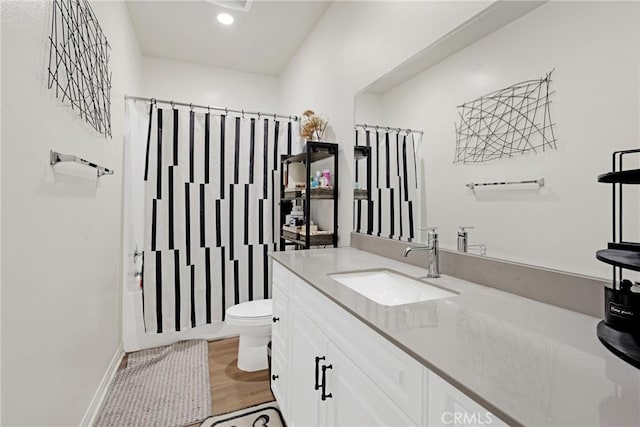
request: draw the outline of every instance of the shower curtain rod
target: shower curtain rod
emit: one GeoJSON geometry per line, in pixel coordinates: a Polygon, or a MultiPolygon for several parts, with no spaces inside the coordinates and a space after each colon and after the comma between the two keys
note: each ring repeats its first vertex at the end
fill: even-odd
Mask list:
{"type": "Polygon", "coordinates": [[[423,136],[424,132],[425,131],[418,130],[414,130],[407,128],[402,128],[386,126],[371,125],[363,124],[355,124],[354,126],[355,128],[360,127],[364,129],[365,130],[369,129],[378,131],[379,130],[384,130],[389,131],[391,130],[399,132],[417,133],[423,136]]]}
{"type": "Polygon", "coordinates": [[[211,106],[180,102],[169,100],[163,100],[159,99],[125,95],[125,100],[129,99],[138,101],[159,103],[166,104],[173,106],[180,106],[192,108],[197,108],[209,110],[213,110],[222,111],[226,114],[230,112],[235,113],[252,115],[279,118],[287,119],[295,121],[299,120],[299,116],[290,116],[273,113],[268,113],[257,111],[238,110],[234,109],[211,106]]]}

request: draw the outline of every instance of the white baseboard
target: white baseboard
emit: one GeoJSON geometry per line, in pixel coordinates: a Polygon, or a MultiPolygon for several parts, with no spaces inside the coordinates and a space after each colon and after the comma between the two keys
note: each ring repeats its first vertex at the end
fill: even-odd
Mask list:
{"type": "Polygon", "coordinates": [[[124,356],[123,344],[120,343],[96,391],[84,416],[80,423],[80,427],[91,427],[94,423],[98,413],[106,396],[107,391],[110,384],[117,371],[120,364],[124,356]]]}

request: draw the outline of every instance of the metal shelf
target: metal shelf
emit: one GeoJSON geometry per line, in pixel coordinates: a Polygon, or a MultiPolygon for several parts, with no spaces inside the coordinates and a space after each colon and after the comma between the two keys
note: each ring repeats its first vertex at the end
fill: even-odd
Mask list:
{"type": "Polygon", "coordinates": [[[637,331],[637,320],[640,313],[640,301],[639,294],[632,291],[634,283],[624,278],[623,269],[636,271],[640,271],[640,243],[625,241],[623,237],[623,184],[640,184],[640,169],[631,169],[625,170],[623,166],[623,156],[630,154],[640,154],[640,149],[616,151],[612,154],[612,172],[598,176],[598,182],[612,183],[612,241],[608,243],[608,248],[596,252],[596,259],[613,266],[612,287],[605,287],[605,293],[604,322],[600,322],[597,327],[597,335],[601,342],[613,353],[634,366],[640,367],[640,335],[637,331]]]}
{"type": "Polygon", "coordinates": [[[636,271],[640,271],[640,252],[627,250],[613,249],[604,249],[596,252],[596,258],[601,261],[614,266],[636,271]]]}
{"type": "Polygon", "coordinates": [[[614,151],[612,155],[612,171],[598,176],[598,182],[614,184],[612,188],[612,239],[608,245],[608,249],[599,251],[595,254],[597,259],[613,266],[613,289],[617,289],[623,278],[622,269],[640,271],[640,245],[624,241],[623,226],[623,184],[640,184],[640,169],[624,169],[623,162],[623,157],[632,154],[640,154],[640,149],[634,149],[614,151]]]}
{"type": "Polygon", "coordinates": [[[640,369],[640,344],[637,335],[627,332],[619,331],[607,325],[602,321],[597,324],[597,334],[600,341],[611,351],[616,355],[634,366],[640,369]]]}
{"type": "Polygon", "coordinates": [[[371,152],[371,147],[365,146],[360,146],[356,145],[355,147],[354,145],[354,154],[355,160],[359,160],[366,159],[370,156],[371,152]]]}
{"type": "Polygon", "coordinates": [[[282,163],[288,164],[293,163],[306,163],[308,155],[309,163],[311,163],[327,159],[337,155],[338,151],[337,144],[322,142],[311,142],[313,141],[307,143],[306,150],[296,155],[286,156],[282,158],[282,163]]]}
{"type": "MultiPolygon", "coordinates": [[[[304,200],[303,209],[306,222],[305,232],[300,234],[300,239],[292,239],[281,234],[280,241],[280,250],[284,251],[289,241],[306,249],[312,246],[330,246],[337,247],[338,223],[338,188],[339,184],[338,155],[338,144],[314,141],[308,141],[303,152],[295,155],[281,156],[282,167],[288,169],[288,165],[292,163],[303,163],[306,167],[306,177],[311,176],[311,163],[321,160],[333,158],[333,174],[332,181],[333,191],[329,194],[314,194],[314,190],[286,195],[283,178],[286,174],[281,172],[280,193],[281,201],[304,200]],[[315,244],[309,226],[311,207],[311,200],[331,200],[333,204],[333,227],[330,243],[315,244]]],[[[285,218],[292,203],[280,203],[280,230],[285,224],[285,218]]]]}
{"type": "MultiPolygon", "coordinates": [[[[315,200],[334,200],[333,188],[329,187],[331,192],[323,191],[313,191],[319,189],[315,188],[312,188],[311,191],[310,199],[315,200]]],[[[295,191],[285,190],[282,196],[281,200],[306,200],[306,190],[299,190],[295,191]]]]}
{"type": "Polygon", "coordinates": [[[354,219],[355,231],[359,233],[362,232],[371,235],[373,232],[373,204],[371,200],[372,178],[372,148],[369,146],[356,144],[354,147],[354,160],[355,182],[362,184],[363,178],[366,190],[359,188],[354,188],[353,193],[353,199],[359,209],[353,211],[354,219]],[[361,217],[357,214],[361,211],[363,203],[366,210],[367,225],[365,230],[361,228],[361,217]],[[359,160],[366,160],[363,166],[359,160]]]}
{"type": "MultiPolygon", "coordinates": [[[[295,239],[287,237],[283,237],[283,240],[294,243],[294,244],[299,245],[306,246],[306,242],[304,240],[300,239],[295,239]]],[[[314,242],[314,237],[316,237],[317,236],[314,235],[310,236],[310,241],[309,246],[326,246],[333,245],[333,243],[325,243],[327,242],[320,243],[314,242]]],[[[326,235],[321,235],[324,236],[328,236],[326,235]]],[[[329,235],[332,236],[333,238],[333,235],[329,235]]]]}
{"type": "Polygon", "coordinates": [[[634,184],[640,184],[640,169],[633,169],[629,170],[605,173],[598,176],[598,182],[607,183],[634,184]]]}

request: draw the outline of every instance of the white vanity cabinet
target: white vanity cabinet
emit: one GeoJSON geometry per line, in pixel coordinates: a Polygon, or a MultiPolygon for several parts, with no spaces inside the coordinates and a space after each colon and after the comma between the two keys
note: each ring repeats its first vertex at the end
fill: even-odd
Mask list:
{"type": "Polygon", "coordinates": [[[328,336],[295,305],[290,308],[292,322],[291,339],[291,356],[289,366],[290,377],[289,412],[289,423],[294,426],[364,426],[415,425],[406,416],[352,360],[334,344],[328,336]]]}
{"type": "MultiPolygon", "coordinates": [[[[288,370],[289,340],[291,321],[289,314],[289,304],[287,294],[287,282],[281,277],[274,272],[272,293],[273,307],[272,341],[271,364],[271,389],[280,406],[281,412],[286,413],[288,408],[288,380],[290,373],[288,370]]],[[[279,269],[278,273],[283,273],[279,269]]]]}
{"type": "Polygon", "coordinates": [[[273,325],[272,354],[272,389],[289,426],[376,426],[443,425],[440,414],[434,414],[447,408],[454,390],[470,401],[467,397],[430,372],[427,368],[278,263],[273,262],[273,290],[274,318],[279,318],[273,325]],[[429,395],[443,392],[443,397],[432,400],[429,395]],[[448,385],[451,389],[444,388],[440,382],[448,385]]]}
{"type": "Polygon", "coordinates": [[[384,393],[381,388],[344,353],[337,348],[333,343],[329,341],[329,349],[327,357],[333,368],[327,372],[326,383],[327,391],[332,394],[332,398],[328,400],[324,413],[325,417],[323,425],[330,426],[406,426],[417,425],[403,411],[399,409],[389,396],[384,393]]]}

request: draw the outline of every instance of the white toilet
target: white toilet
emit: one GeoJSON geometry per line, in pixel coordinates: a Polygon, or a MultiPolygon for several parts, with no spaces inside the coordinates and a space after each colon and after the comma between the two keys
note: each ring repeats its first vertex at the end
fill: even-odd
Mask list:
{"type": "Polygon", "coordinates": [[[237,329],[240,335],[239,339],[238,358],[237,366],[241,370],[250,372],[267,369],[268,367],[267,352],[267,346],[271,338],[271,331],[273,310],[271,299],[265,299],[246,302],[229,307],[226,311],[226,320],[227,324],[237,329]]]}

